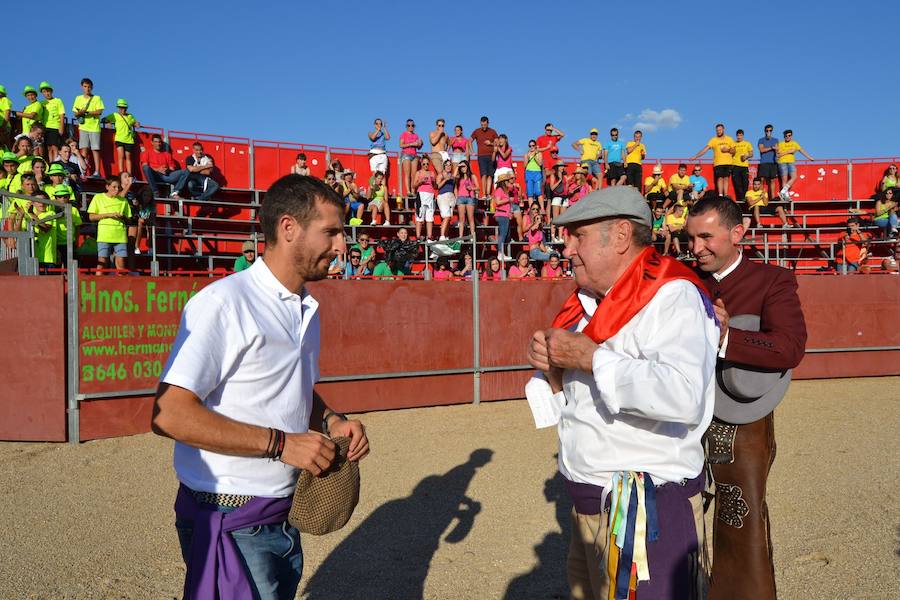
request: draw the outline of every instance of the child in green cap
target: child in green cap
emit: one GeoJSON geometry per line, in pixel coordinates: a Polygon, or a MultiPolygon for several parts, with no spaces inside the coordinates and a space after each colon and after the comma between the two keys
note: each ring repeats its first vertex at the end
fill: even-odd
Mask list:
{"type": "Polygon", "coordinates": [[[104,117],[103,122],[113,124],[115,128],[115,142],[117,157],[118,173],[126,172],[132,173],[132,155],[137,139],[135,128],[140,127],[140,123],[128,111],[128,105],[126,99],[120,98],[116,102],[117,112],[104,117]]]}

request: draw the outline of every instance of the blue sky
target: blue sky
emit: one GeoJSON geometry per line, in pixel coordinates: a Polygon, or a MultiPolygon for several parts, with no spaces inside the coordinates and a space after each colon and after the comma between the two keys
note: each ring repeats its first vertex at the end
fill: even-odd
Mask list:
{"type": "Polygon", "coordinates": [[[74,20],[68,41],[29,44],[29,53],[15,52],[0,76],[17,110],[23,107],[21,87],[47,79],[70,108],[81,78],[89,75],[109,108],[118,96],[128,98],[132,113],[145,124],[180,130],[349,147],[363,147],[374,116],[384,117],[396,142],[407,116],[416,119],[420,135],[429,131],[438,116],[471,132],[485,113],[519,152],[549,119],[562,129],[570,143],[596,127],[604,133],[613,124],[629,131],[641,120],[650,157],[686,157],[700,149],[712,134],[714,123],[723,120],[729,133],[741,126],[754,141],[767,121],[794,130],[796,139],[816,158],[900,155],[900,117],[895,109],[900,80],[896,56],[900,1],[739,2],[487,2],[236,2],[226,0],[212,3],[91,3],[91,42],[84,48],[73,3],[58,3],[61,17],[74,20]]]}

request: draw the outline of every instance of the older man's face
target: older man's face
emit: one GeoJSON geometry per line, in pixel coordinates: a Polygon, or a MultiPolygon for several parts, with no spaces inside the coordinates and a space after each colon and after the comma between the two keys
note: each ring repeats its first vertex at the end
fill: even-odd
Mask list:
{"type": "Polygon", "coordinates": [[[569,228],[569,234],[563,254],[570,260],[576,281],[579,287],[601,294],[605,294],[615,281],[617,262],[618,256],[613,247],[610,231],[610,226],[616,221],[599,221],[582,224],[577,224],[569,228]]]}

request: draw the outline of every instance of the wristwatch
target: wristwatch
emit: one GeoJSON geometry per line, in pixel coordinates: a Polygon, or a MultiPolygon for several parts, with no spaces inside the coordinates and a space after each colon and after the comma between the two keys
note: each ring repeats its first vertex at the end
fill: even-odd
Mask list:
{"type": "Polygon", "coordinates": [[[331,416],[338,416],[342,421],[346,421],[349,419],[343,414],[329,409],[325,411],[322,422],[322,430],[326,435],[330,435],[328,424],[328,421],[331,416]]]}

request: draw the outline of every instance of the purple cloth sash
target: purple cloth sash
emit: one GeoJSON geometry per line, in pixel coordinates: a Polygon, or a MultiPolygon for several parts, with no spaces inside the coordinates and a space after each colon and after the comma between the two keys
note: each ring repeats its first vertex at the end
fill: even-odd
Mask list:
{"type": "Polygon", "coordinates": [[[184,589],[184,600],[214,600],[238,598],[249,598],[253,596],[249,575],[246,571],[239,551],[230,533],[236,530],[257,525],[266,525],[284,522],[287,518],[292,504],[292,497],[280,498],[255,497],[244,505],[230,512],[220,512],[213,505],[197,502],[186,486],[180,485],[175,504],[175,513],[179,519],[193,523],[193,531],[184,589]]]}
{"type": "MultiPolygon", "coordinates": [[[[563,476],[565,485],[577,513],[584,515],[595,515],[601,513],[601,503],[603,496],[603,488],[592,484],[572,482],[563,476]]],[[[672,500],[687,499],[703,491],[705,483],[705,476],[701,473],[698,477],[685,481],[684,485],[673,483],[667,483],[660,486],[655,486],[655,494],[657,499],[661,495],[665,498],[671,498],[672,500]]],[[[607,499],[605,508],[609,509],[609,499],[607,499]]]]}

